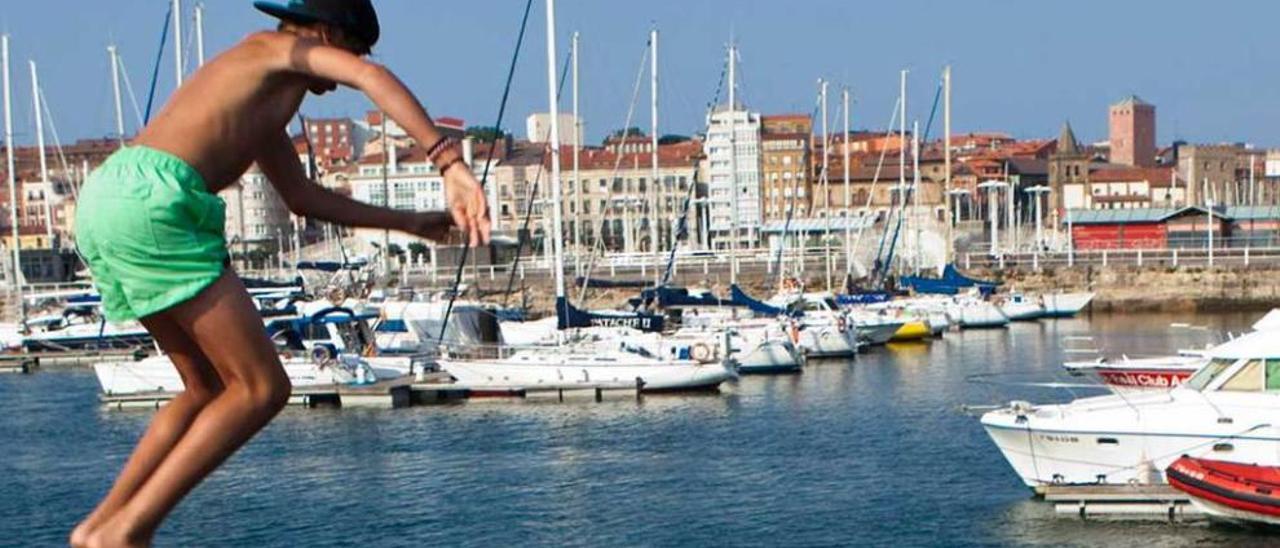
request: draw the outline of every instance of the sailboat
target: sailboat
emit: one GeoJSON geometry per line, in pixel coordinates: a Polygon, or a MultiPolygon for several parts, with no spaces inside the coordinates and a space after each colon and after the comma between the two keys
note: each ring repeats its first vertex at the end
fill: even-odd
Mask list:
{"type": "MultiPolygon", "coordinates": [[[[526,389],[618,386],[634,386],[643,391],[712,390],[735,375],[724,363],[709,357],[701,361],[682,356],[658,355],[629,346],[620,340],[616,348],[605,350],[596,345],[576,346],[562,342],[553,346],[509,349],[500,348],[496,358],[472,358],[449,350],[437,363],[461,384],[476,388],[526,389]]],[[[548,99],[550,107],[551,196],[562,197],[559,115],[556,67],[555,1],[546,0],[548,50],[548,99]]],[[[620,314],[611,317],[585,312],[574,308],[566,297],[564,273],[564,241],[556,236],[553,240],[557,323],[560,332],[594,322],[620,324],[644,321],[620,314]]],[[[553,234],[563,234],[562,199],[552,199],[553,234]]]]}

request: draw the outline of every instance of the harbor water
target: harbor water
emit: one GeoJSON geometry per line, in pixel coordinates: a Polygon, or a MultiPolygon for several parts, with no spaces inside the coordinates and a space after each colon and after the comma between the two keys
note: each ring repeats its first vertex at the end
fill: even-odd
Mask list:
{"type": "MultiPolygon", "coordinates": [[[[1111,355],[1153,355],[1210,342],[1226,331],[1244,331],[1257,314],[1107,316],[1013,324],[1009,329],[951,332],[942,340],[878,348],[850,362],[811,362],[800,376],[748,377],[725,385],[718,395],[673,395],[590,403],[478,402],[390,411],[290,409],[185,500],[155,538],[159,546],[420,546],[425,545],[716,546],[1141,546],[1266,545],[1276,539],[1265,534],[1202,523],[1090,522],[1055,516],[1050,504],[1033,499],[963,405],[1000,404],[1009,400],[1060,401],[1098,392],[1022,385],[1034,381],[1084,382],[1061,373],[1061,361],[1090,357],[1063,349],[1099,348],[1111,355]]],[[[151,416],[150,412],[102,410],[97,401],[97,383],[88,369],[45,370],[35,375],[0,375],[0,545],[56,546],[106,490],[151,416]]]]}

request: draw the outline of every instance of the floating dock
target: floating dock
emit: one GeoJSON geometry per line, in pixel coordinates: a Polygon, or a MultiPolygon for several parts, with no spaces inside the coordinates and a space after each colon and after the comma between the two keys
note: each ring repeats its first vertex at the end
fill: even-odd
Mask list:
{"type": "Polygon", "coordinates": [[[1084,519],[1153,519],[1171,522],[1186,522],[1207,519],[1191,502],[1187,495],[1166,484],[1138,485],[1099,485],[1058,485],[1038,487],[1035,493],[1054,505],[1055,511],[1060,516],[1084,519]]]}
{"type": "MultiPolygon", "coordinates": [[[[426,382],[398,380],[366,385],[337,385],[296,387],[290,398],[290,405],[312,408],[326,407],[399,409],[408,407],[455,404],[467,401],[530,401],[549,402],[590,401],[599,402],[622,399],[640,399],[641,384],[606,384],[527,387],[473,386],[446,383],[433,379],[426,382]]],[[[122,395],[103,395],[100,400],[107,409],[157,409],[176,397],[177,393],[157,392],[122,395]]]]}
{"type": "Polygon", "coordinates": [[[0,358],[0,373],[17,374],[29,374],[39,367],[39,362],[38,358],[25,355],[2,355],[0,358]]]}

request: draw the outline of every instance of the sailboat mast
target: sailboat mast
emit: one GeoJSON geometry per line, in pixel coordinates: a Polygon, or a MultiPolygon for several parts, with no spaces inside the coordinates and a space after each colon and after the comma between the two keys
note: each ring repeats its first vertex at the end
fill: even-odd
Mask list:
{"type": "Polygon", "coordinates": [[[730,186],[731,216],[730,222],[731,228],[730,242],[731,284],[736,285],[738,281],[738,255],[737,257],[739,230],[739,207],[738,198],[739,190],[737,178],[738,174],[737,156],[736,113],[736,59],[737,55],[736,44],[731,44],[729,50],[729,120],[730,176],[729,180],[730,186]]]}
{"type": "Polygon", "coordinates": [[[847,87],[842,90],[843,115],[843,167],[844,189],[845,253],[846,278],[852,273],[852,256],[854,251],[852,247],[852,193],[850,175],[850,140],[851,136],[850,131],[850,93],[847,87]]]}
{"type": "Polygon", "coordinates": [[[112,81],[114,96],[115,118],[117,135],[121,145],[123,146],[125,137],[123,107],[120,80],[120,72],[118,52],[115,44],[107,47],[110,58],[110,62],[112,74],[112,81]]]}
{"type": "Polygon", "coordinates": [[[923,262],[923,246],[921,241],[922,233],[920,210],[920,197],[921,191],[920,187],[921,179],[919,168],[920,142],[919,123],[918,120],[913,123],[913,145],[912,150],[913,160],[913,174],[912,193],[914,201],[911,220],[915,227],[915,272],[918,276],[923,262]]]}
{"type": "Polygon", "coordinates": [[[197,59],[197,66],[202,67],[205,63],[204,26],[204,3],[200,2],[195,5],[194,12],[195,35],[197,59]]]}
{"type": "Polygon", "coordinates": [[[551,154],[551,198],[553,228],[551,238],[554,250],[554,274],[557,300],[565,297],[565,284],[563,268],[564,262],[562,234],[561,177],[561,161],[558,94],[556,69],[557,65],[556,42],[555,0],[546,0],[546,7],[548,95],[550,118],[549,143],[551,154]]]}
{"type": "Polygon", "coordinates": [[[174,35],[175,71],[176,82],[175,89],[182,86],[184,79],[184,60],[183,55],[182,16],[181,0],[172,0],[172,23],[174,35]]]}
{"type": "Polygon", "coordinates": [[[13,283],[18,295],[19,302],[23,302],[21,281],[19,228],[17,213],[17,188],[13,138],[11,98],[11,75],[9,57],[9,35],[0,36],[0,65],[2,65],[4,90],[3,99],[5,142],[10,204],[10,219],[12,239],[13,283]]]}
{"type": "Polygon", "coordinates": [[[572,36],[571,48],[572,52],[572,95],[574,124],[573,173],[573,193],[575,206],[572,211],[574,220],[573,225],[574,268],[575,276],[581,276],[581,255],[582,211],[584,204],[581,198],[580,159],[582,144],[582,138],[583,124],[580,117],[579,40],[580,34],[575,31],[572,36]]]}
{"type": "MultiPolygon", "coordinates": [[[[907,146],[905,133],[906,129],[907,97],[907,70],[902,70],[900,74],[900,101],[899,124],[899,169],[898,198],[901,202],[900,209],[905,214],[906,196],[906,179],[905,175],[907,146]]],[[[892,264],[885,264],[885,269],[891,268],[892,264]]],[[[891,211],[893,205],[891,199],[891,211]]]]}
{"type": "MultiPolygon", "coordinates": [[[[660,190],[659,157],[658,153],[659,135],[658,119],[659,99],[658,95],[659,83],[658,77],[659,35],[657,30],[653,29],[650,36],[651,52],[650,82],[651,86],[651,148],[652,176],[650,194],[651,205],[649,218],[650,248],[655,258],[660,262],[661,256],[661,246],[659,242],[659,233],[658,224],[663,218],[660,190]]],[[[655,282],[661,279],[660,269],[656,261],[654,270],[655,282]]]]}
{"type": "Polygon", "coordinates": [[[44,129],[38,71],[36,62],[32,59],[29,63],[31,76],[34,113],[37,137],[37,148],[39,157],[40,171],[43,199],[43,206],[45,218],[47,243],[50,248],[53,244],[53,222],[50,202],[52,190],[49,178],[45,144],[44,129]]]}
{"type": "Polygon", "coordinates": [[[952,217],[952,206],[951,201],[955,199],[952,193],[951,128],[951,68],[948,64],[944,69],[943,77],[944,87],[944,181],[945,188],[944,192],[946,208],[944,215],[946,219],[946,240],[944,248],[944,262],[950,264],[952,260],[952,250],[954,239],[954,225],[957,220],[952,217]]]}
{"type": "Polygon", "coordinates": [[[821,185],[823,200],[825,227],[823,239],[823,245],[826,257],[826,276],[827,290],[832,291],[833,260],[830,253],[829,240],[831,231],[830,220],[831,210],[830,206],[829,175],[830,144],[828,122],[828,83],[823,79],[819,79],[821,103],[821,124],[823,144],[823,159],[821,185]]]}

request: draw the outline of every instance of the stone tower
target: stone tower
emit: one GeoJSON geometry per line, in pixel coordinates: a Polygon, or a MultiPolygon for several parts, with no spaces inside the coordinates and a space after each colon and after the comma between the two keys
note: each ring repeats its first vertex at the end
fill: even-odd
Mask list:
{"type": "Polygon", "coordinates": [[[1156,151],[1155,142],[1155,106],[1144,101],[1135,95],[1132,95],[1110,107],[1109,125],[1110,131],[1111,162],[1125,165],[1141,167],[1154,167],[1156,151]]]}
{"type": "MultiPolygon", "coordinates": [[[[1057,143],[1057,149],[1049,158],[1050,211],[1046,213],[1056,222],[1063,217],[1068,201],[1063,191],[1066,184],[1080,184],[1079,189],[1087,189],[1089,173],[1089,155],[1079,147],[1069,122],[1065,122],[1062,128],[1057,143]]],[[[1071,205],[1079,208],[1084,202],[1084,196],[1072,196],[1071,205]]]]}

